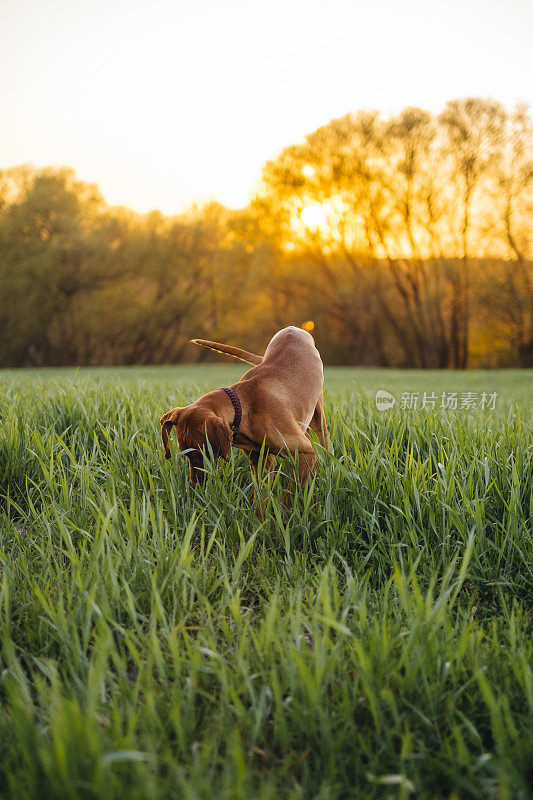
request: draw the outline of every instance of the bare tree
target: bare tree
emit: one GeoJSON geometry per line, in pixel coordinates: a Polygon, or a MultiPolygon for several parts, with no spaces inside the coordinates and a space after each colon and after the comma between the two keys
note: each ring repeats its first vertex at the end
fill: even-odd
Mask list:
{"type": "Polygon", "coordinates": [[[473,197],[481,179],[500,158],[504,137],[506,114],[500,103],[478,97],[449,101],[439,118],[447,134],[447,151],[450,158],[452,173],[459,183],[461,212],[460,233],[462,264],[453,281],[452,310],[452,337],[453,367],[465,369],[468,363],[470,318],[470,235],[473,197]]]}

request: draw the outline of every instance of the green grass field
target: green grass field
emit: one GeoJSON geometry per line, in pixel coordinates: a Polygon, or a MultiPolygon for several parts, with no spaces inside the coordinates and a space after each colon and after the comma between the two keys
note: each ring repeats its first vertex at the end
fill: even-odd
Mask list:
{"type": "Polygon", "coordinates": [[[311,483],[297,494],[293,512],[282,508],[283,473],[269,494],[266,521],[260,524],[254,512],[252,474],[245,456],[233,450],[231,462],[210,470],[205,489],[190,490],[185,460],[173,442],[171,463],[164,460],[157,423],[161,412],[235,380],[245,370],[233,363],[210,367],[5,371],[0,374],[0,694],[0,798],[321,798],[529,798],[533,787],[533,539],[533,375],[520,371],[464,373],[330,369],[326,375],[326,408],[333,453],[319,455],[319,467],[311,483]],[[477,392],[475,409],[440,410],[442,392],[477,392]],[[438,399],[435,409],[400,409],[401,392],[433,393],[438,399]],[[380,387],[396,395],[394,410],[378,412],[373,395],[380,387]],[[479,408],[482,393],[496,393],[495,408],[479,408]]]}

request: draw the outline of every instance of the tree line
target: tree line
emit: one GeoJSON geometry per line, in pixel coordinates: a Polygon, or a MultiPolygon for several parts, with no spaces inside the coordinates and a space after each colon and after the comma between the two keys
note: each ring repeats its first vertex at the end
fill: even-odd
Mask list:
{"type": "Polygon", "coordinates": [[[266,163],[250,206],[235,212],[213,202],[170,218],[157,211],[145,215],[107,205],[96,186],[80,181],[71,169],[22,166],[0,171],[0,366],[174,363],[211,357],[187,344],[192,337],[218,339],[260,351],[274,331],[288,324],[309,323],[327,363],[418,367],[533,366],[533,272],[532,263],[533,167],[531,118],[523,106],[509,112],[496,101],[470,98],[449,102],[439,116],[414,107],[386,120],[377,112],[363,111],[332,120],[266,163]]]}

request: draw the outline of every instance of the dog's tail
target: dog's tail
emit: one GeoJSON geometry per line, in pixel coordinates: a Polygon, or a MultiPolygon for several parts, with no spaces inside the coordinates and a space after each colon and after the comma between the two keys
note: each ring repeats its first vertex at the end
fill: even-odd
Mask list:
{"type": "Polygon", "coordinates": [[[223,344],[201,339],[192,339],[191,342],[203,347],[208,348],[221,353],[232,356],[245,362],[254,365],[262,364],[263,357],[233,346],[223,344]]]}

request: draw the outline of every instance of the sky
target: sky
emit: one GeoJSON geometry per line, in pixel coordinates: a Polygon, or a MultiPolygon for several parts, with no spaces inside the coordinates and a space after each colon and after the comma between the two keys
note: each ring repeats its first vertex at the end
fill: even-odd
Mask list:
{"type": "Polygon", "coordinates": [[[245,206],[258,181],[263,163],[329,120],[362,108],[377,108],[387,115],[413,104],[438,113],[449,99],[475,95],[496,98],[510,108],[517,102],[533,103],[533,4],[528,0],[277,0],[259,3],[251,0],[0,0],[0,168],[25,163],[72,166],[81,179],[97,183],[110,204],[128,206],[142,213],[157,207],[167,214],[178,213],[193,203],[215,199],[231,207],[245,206]]]}

